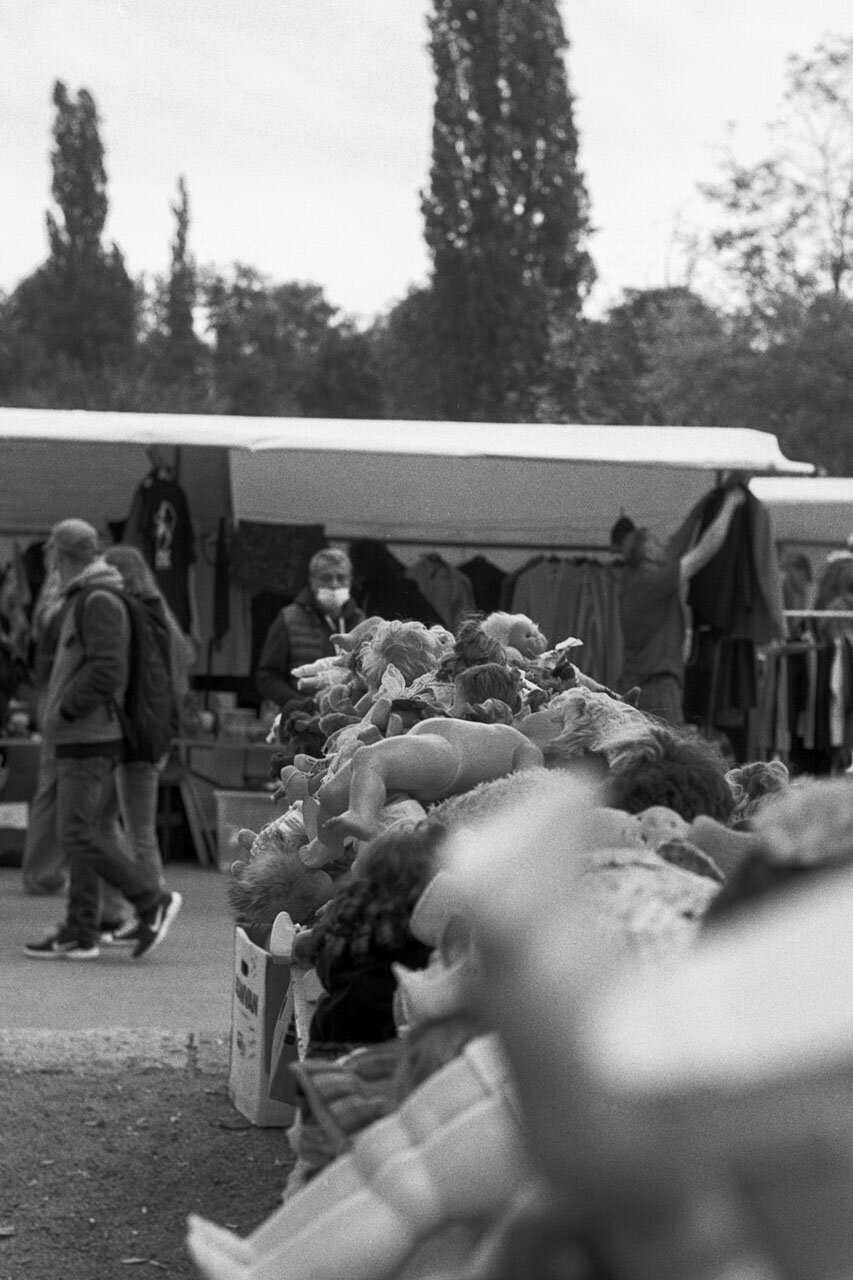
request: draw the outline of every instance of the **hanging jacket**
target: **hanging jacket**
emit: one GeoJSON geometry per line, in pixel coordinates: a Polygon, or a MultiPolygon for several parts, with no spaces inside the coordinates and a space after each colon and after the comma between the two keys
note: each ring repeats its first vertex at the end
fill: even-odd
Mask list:
{"type": "MultiPolygon", "coordinates": [[[[786,630],[782,592],[782,579],[772,535],[769,513],[750,491],[746,489],[746,503],[734,513],[726,540],[717,555],[689,581],[686,600],[692,611],[694,627],[705,625],[724,635],[749,639],[758,645],[785,638],[786,630]]],[[[717,487],[696,504],[670,540],[667,554],[679,560],[694,544],[699,534],[710,524],[720,507],[725,490],[717,487]]]]}

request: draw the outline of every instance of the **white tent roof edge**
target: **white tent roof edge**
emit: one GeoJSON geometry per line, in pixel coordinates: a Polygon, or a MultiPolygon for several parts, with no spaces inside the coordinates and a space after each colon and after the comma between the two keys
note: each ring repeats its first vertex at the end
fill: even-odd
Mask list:
{"type": "Polygon", "coordinates": [[[753,429],[694,426],[612,426],[563,424],[503,424],[389,420],[253,418],[223,416],[0,408],[0,441],[17,439],[121,443],[155,446],[191,445],[224,447],[241,452],[293,451],[457,458],[520,459],[594,464],[603,462],[641,467],[672,467],[711,471],[736,470],[755,475],[807,476],[816,469],[809,463],[790,460],[782,453],[775,435],[753,429]]]}

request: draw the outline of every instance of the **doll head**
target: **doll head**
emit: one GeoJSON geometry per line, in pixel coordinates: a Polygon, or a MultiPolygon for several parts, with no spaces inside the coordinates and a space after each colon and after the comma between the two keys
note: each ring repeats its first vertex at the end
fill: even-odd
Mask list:
{"type": "MultiPolygon", "coordinates": [[[[438,870],[438,856],[447,834],[441,823],[425,820],[415,824],[402,823],[378,835],[361,850],[352,868],[352,874],[339,884],[317,927],[333,951],[347,949],[354,957],[379,951],[392,952],[415,940],[410,928],[412,912],[425,887],[438,870]]],[[[423,946],[423,961],[428,957],[429,947],[423,946]]]]}
{"type": "Polygon", "coordinates": [[[453,637],[442,627],[426,627],[422,622],[382,621],[361,649],[357,664],[370,693],[374,693],[379,690],[385,670],[392,664],[400,673],[407,687],[417,678],[435,670],[453,637]]]}
{"type": "Polygon", "coordinates": [[[505,650],[512,651],[523,659],[529,660],[537,657],[546,651],[548,644],[545,636],[533,620],[523,614],[512,614],[505,612],[493,612],[486,617],[482,624],[483,632],[491,638],[498,640],[505,650]]]}
{"type": "Polygon", "coordinates": [[[446,654],[437,671],[437,677],[442,680],[453,681],[459,672],[471,667],[489,663],[496,663],[506,665],[506,654],[499,640],[486,634],[483,628],[483,617],[480,613],[466,617],[458,624],[452,650],[446,654]]]}
{"type": "Polygon", "coordinates": [[[507,705],[512,714],[518,712],[521,706],[521,680],[518,671],[499,663],[483,663],[466,669],[458,673],[454,681],[454,701],[450,714],[463,714],[464,707],[484,704],[489,700],[499,700],[507,705]]]}
{"type": "Polygon", "coordinates": [[[300,804],[296,804],[257,833],[247,830],[237,833],[237,844],[243,857],[231,865],[232,878],[228,885],[228,898],[235,921],[249,927],[272,924],[279,912],[286,911],[296,923],[304,923],[312,919],[315,912],[331,896],[333,881],[326,871],[305,868],[299,856],[299,849],[309,840],[302,821],[300,804]]]}

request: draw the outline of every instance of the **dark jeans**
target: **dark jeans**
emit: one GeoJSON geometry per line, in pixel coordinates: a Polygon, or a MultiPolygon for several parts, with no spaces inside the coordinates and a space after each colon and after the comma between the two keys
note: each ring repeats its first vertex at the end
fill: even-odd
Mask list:
{"type": "Polygon", "coordinates": [[[117,832],[117,797],[112,781],[114,759],[94,755],[86,758],[60,757],[57,761],[57,827],[60,842],[67,857],[70,876],[66,926],[83,944],[97,941],[100,910],[99,877],[120,891],[141,915],[159,903],[162,892],[152,873],[130,861],[122,849],[117,832]]]}

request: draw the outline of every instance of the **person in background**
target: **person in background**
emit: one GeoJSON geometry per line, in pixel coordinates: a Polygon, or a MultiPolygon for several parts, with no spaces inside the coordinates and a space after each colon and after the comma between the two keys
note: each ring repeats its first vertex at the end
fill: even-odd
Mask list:
{"type": "MultiPolygon", "coordinates": [[[[43,738],[39,753],[39,766],[36,790],[29,807],[28,823],[22,862],[22,879],[24,892],[35,895],[48,895],[66,892],[67,886],[67,864],[56,834],[56,761],[48,743],[43,738]]],[[[55,653],[65,597],[58,575],[55,570],[46,575],[34,607],[31,624],[31,632],[34,645],[33,668],[33,684],[37,695],[36,724],[40,728],[45,694],[55,653]]]]}
{"type": "MultiPolygon", "coordinates": [[[[780,569],[782,573],[783,602],[785,610],[803,611],[812,608],[816,590],[810,559],[804,551],[789,547],[780,554],[780,569]]],[[[789,639],[799,639],[813,633],[809,618],[786,618],[789,639]]]]}
{"type": "Polygon", "coordinates": [[[365,616],[351,598],[352,568],[348,555],[342,550],[329,547],[314,554],[309,563],[308,584],[291,603],[280,610],[269,629],[261,654],[255,679],[256,687],[262,699],[276,703],[283,713],[299,696],[291,674],[294,668],[335,653],[331,638],[333,634],[349,632],[365,616]]]}
{"type": "MultiPolygon", "coordinates": [[[[159,779],[167,757],[157,760],[130,760],[126,756],[117,763],[113,776],[113,785],[117,794],[117,810],[131,857],[145,873],[155,880],[162,892],[166,893],[166,880],[157,831],[159,779]]],[[[126,593],[153,603],[153,607],[161,616],[169,637],[169,663],[176,708],[180,708],[189,687],[189,670],[195,655],[193,643],[183,631],[158,586],[153,573],[139,550],[132,546],[118,544],[105,550],[104,560],[120,572],[126,593]]],[[[102,910],[101,941],[106,944],[134,944],[138,939],[141,925],[133,919],[126,922],[120,916],[109,919],[102,910]]]]}
{"type": "Polygon", "coordinates": [[[652,553],[649,530],[635,526],[628,516],[622,515],[611,529],[611,546],[624,560],[620,581],[620,611],[624,643],[624,660],[621,684],[622,689],[640,687],[638,707],[675,725],[684,724],[683,699],[685,668],[684,649],[685,627],[681,588],[713,558],[725,542],[735,511],[745,502],[745,493],[739,485],[728,490],[718,514],[691,549],[679,558],[666,558],[652,553]]]}
{"type": "Polygon", "coordinates": [[[130,655],[130,623],[126,606],[116,593],[123,585],[121,574],[100,555],[97,531],[85,521],[70,518],[55,525],[47,543],[48,569],[56,571],[66,599],[43,710],[42,727],[44,741],[56,763],[57,834],[69,869],[70,880],[65,919],[54,933],[23,948],[29,958],[91,960],[99,955],[100,877],[133,903],[140,929],[131,955],[141,959],[163,941],[182,904],[181,894],[163,891],[153,876],[129,861],[116,836],[112,773],[122,754],[122,732],[116,709],[125,697],[130,655]]]}

